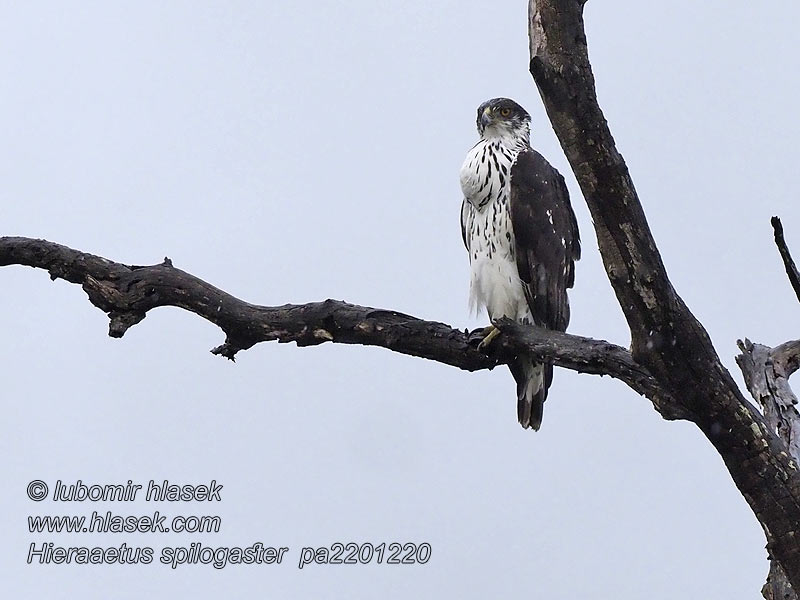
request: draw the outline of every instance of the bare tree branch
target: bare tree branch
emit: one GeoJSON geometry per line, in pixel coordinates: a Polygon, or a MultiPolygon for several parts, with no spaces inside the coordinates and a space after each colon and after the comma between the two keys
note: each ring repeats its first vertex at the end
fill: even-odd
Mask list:
{"type": "Polygon", "coordinates": [[[262,306],[247,303],[172,265],[169,259],[158,265],[128,266],[47,241],[16,237],[2,237],[0,241],[0,266],[17,264],[48,270],[52,279],[60,278],[82,286],[92,303],[110,316],[109,336],[121,338],[128,329],[145,318],[147,312],[161,306],[175,306],[195,313],[220,327],[226,334],[226,341],[211,352],[232,359],[240,351],[264,341],[295,342],[300,347],[328,342],[379,346],[396,352],[429,359],[470,371],[485,369],[510,362],[522,348],[559,366],[581,372],[615,377],[623,381],[638,393],[651,399],[658,410],[668,418],[682,418],[671,408],[677,404],[662,390],[646,369],[636,364],[628,351],[609,342],[531,327],[524,327],[506,319],[497,323],[505,333],[491,344],[488,355],[476,349],[479,337],[438,322],[426,321],[394,311],[360,306],[333,300],[300,305],[262,306]]]}
{"type": "Polygon", "coordinates": [[[774,232],[774,239],[779,251],[784,264],[787,275],[799,301],[800,299],[800,274],[792,258],[784,237],[783,227],[779,217],[773,215],[771,222],[774,232]]]}
{"type": "Polygon", "coordinates": [[[789,341],[774,348],[752,343],[749,339],[737,343],[742,353],[736,357],[737,363],[742,371],[748,388],[752,396],[762,406],[767,425],[784,440],[792,457],[800,464],[800,415],[796,407],[798,401],[787,380],[800,367],[800,340],[789,341]]]}
{"type": "Polygon", "coordinates": [[[505,334],[512,334],[505,342],[516,350],[522,350],[542,360],[552,360],[558,357],[553,364],[583,373],[602,375],[610,375],[624,382],[638,393],[650,399],[658,412],[668,420],[687,419],[688,416],[677,401],[663,389],[654,377],[644,368],[634,361],[629,351],[621,347],[608,342],[524,325],[509,319],[501,319],[495,323],[505,334]]]}
{"type": "Polygon", "coordinates": [[[673,288],[663,264],[626,165],[616,146],[597,99],[583,22],[583,2],[579,0],[529,0],[530,69],[552,124],[590,209],[604,266],[631,331],[633,360],[646,366],[660,386],[681,402],[684,409],[720,453],[732,477],[764,529],[770,554],[780,562],[794,588],[800,589],[800,478],[796,462],[789,457],[784,443],[767,426],[744,396],[720,361],[708,335],[673,288]]]}
{"type": "MultiPolygon", "coordinates": [[[[800,366],[800,340],[787,342],[773,349],[747,340],[737,342],[742,353],[735,358],[751,394],[762,407],[768,426],[782,438],[796,464],[800,464],[800,414],[796,408],[797,399],[788,383],[788,379],[800,366]]],[[[762,593],[767,600],[794,600],[798,597],[789,583],[785,573],[777,561],[771,561],[770,572],[762,593]]]]}

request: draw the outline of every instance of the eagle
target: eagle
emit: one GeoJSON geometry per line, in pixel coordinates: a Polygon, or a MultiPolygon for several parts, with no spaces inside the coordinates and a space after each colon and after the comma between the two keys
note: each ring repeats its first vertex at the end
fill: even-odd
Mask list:
{"type": "MultiPolygon", "coordinates": [[[[484,307],[491,321],[504,317],[520,322],[565,332],[570,318],[567,289],[573,287],[575,263],[580,257],[580,242],[577,224],[563,176],[530,146],[530,115],[514,100],[496,97],[481,104],[477,111],[477,127],[480,139],[468,153],[460,172],[460,182],[464,198],[461,210],[461,232],[470,262],[470,307],[476,313],[484,307]]],[[[520,354],[509,366],[516,383],[518,419],[523,428],[537,430],[541,427],[544,403],[552,381],[553,367],[551,363],[539,363],[528,355],[520,354]]],[[[486,347],[499,332],[493,325],[484,329],[480,348],[486,347]]]]}

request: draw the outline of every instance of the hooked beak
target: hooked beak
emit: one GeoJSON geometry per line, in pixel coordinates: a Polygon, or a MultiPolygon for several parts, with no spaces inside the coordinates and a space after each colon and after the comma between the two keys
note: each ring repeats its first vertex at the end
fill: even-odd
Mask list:
{"type": "Polygon", "coordinates": [[[487,126],[491,123],[492,119],[490,112],[491,112],[490,107],[486,107],[483,112],[481,116],[481,123],[483,127],[487,126]]]}

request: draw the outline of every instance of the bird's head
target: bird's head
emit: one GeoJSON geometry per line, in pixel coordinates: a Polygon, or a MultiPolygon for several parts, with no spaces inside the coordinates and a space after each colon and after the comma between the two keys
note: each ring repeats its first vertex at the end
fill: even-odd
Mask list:
{"type": "Polygon", "coordinates": [[[502,138],[508,137],[527,142],[529,138],[530,122],[530,116],[527,111],[514,101],[507,98],[495,98],[482,103],[477,109],[477,128],[480,135],[484,138],[489,138],[493,137],[502,138]]]}

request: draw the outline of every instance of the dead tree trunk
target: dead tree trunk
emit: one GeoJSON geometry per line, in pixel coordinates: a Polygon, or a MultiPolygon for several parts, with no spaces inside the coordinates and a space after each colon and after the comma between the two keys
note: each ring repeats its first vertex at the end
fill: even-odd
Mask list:
{"type": "Polygon", "coordinates": [[[630,329],[633,360],[646,367],[679,407],[702,431],[720,453],[734,481],[765,530],[770,557],[782,567],[791,586],[800,590],[800,474],[786,444],[754,408],[747,402],[720,361],[706,331],[678,295],[669,280],[626,165],[615,143],[597,100],[583,21],[584,0],[529,0],[530,69],[553,126],[584,195],[594,222],[600,251],[608,275],[630,329]]]}

